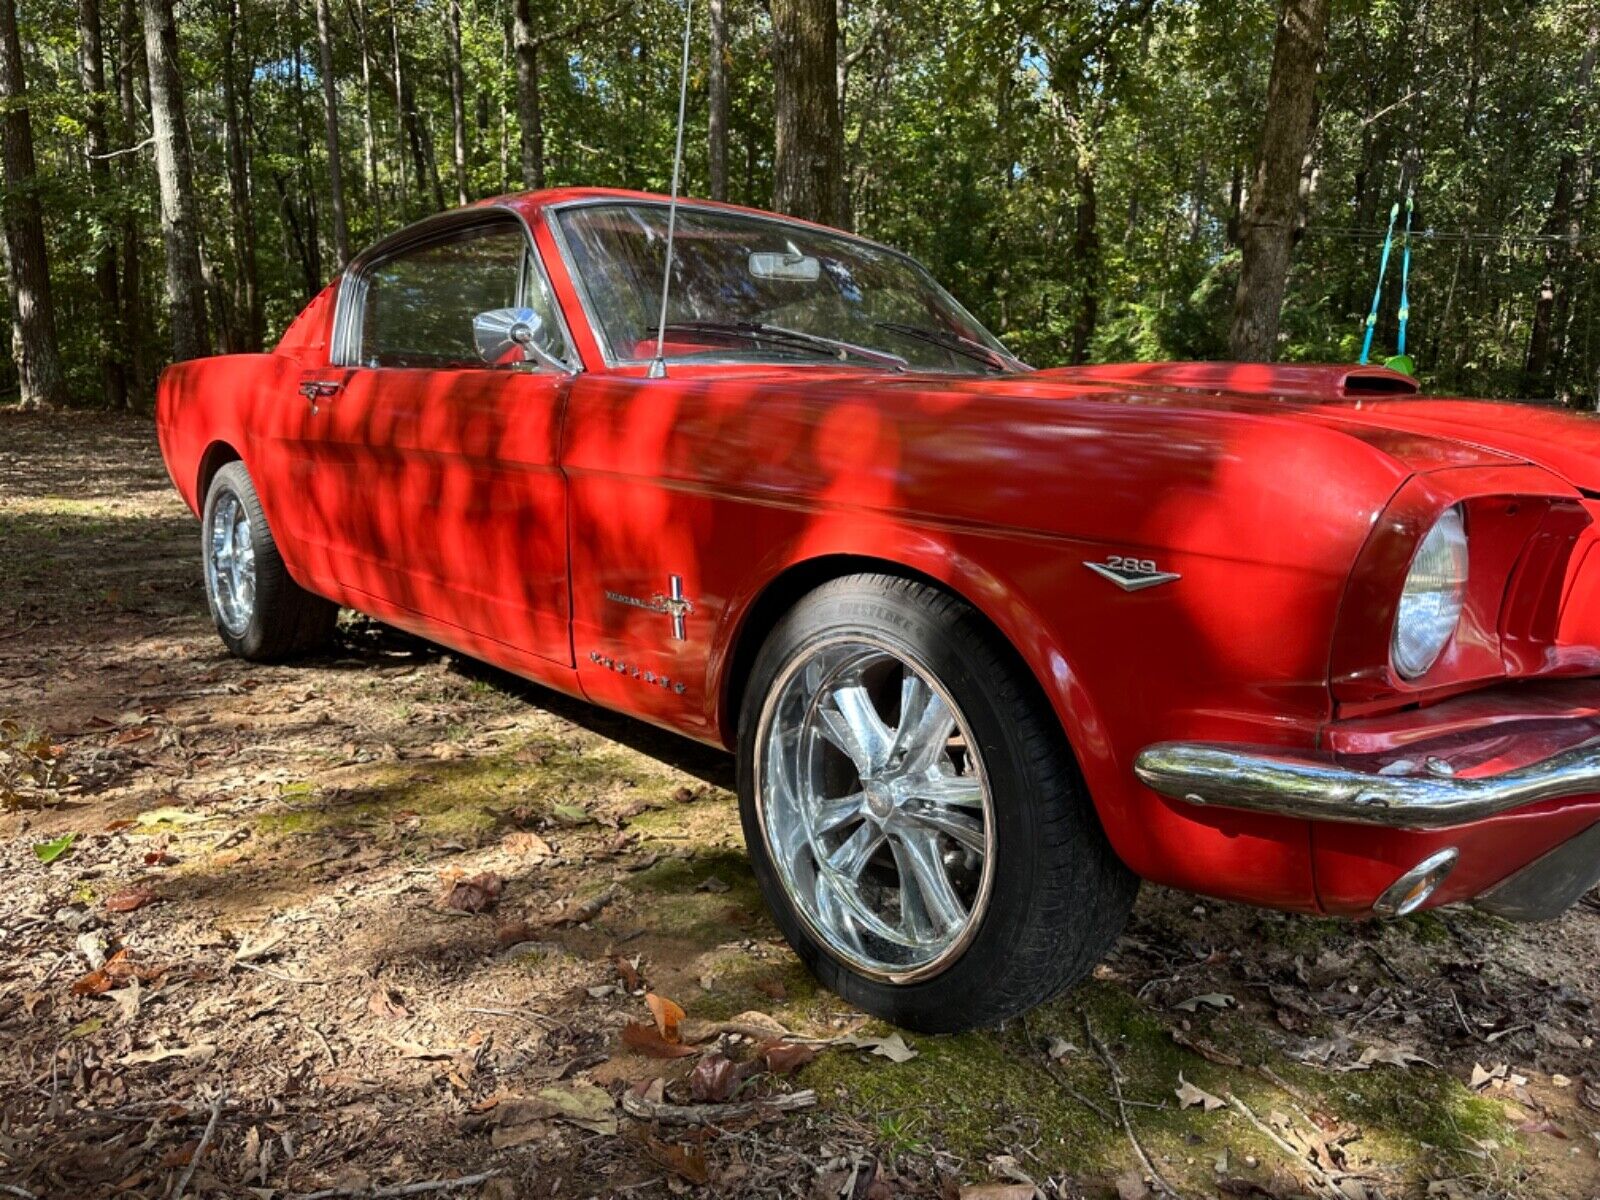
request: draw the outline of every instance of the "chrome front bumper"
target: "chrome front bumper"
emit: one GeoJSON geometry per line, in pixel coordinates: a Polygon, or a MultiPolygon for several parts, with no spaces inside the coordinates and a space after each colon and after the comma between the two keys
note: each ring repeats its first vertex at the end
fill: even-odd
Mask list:
{"type": "Polygon", "coordinates": [[[1136,758],[1134,771],[1143,783],[1166,797],[1197,805],[1247,810],[1305,819],[1358,823],[1402,829],[1441,829],[1478,820],[1534,802],[1600,792],[1600,740],[1594,740],[1528,765],[1492,775],[1458,776],[1422,768],[1400,773],[1366,771],[1326,759],[1263,748],[1205,743],[1159,743],[1146,748],[1136,758]]]}

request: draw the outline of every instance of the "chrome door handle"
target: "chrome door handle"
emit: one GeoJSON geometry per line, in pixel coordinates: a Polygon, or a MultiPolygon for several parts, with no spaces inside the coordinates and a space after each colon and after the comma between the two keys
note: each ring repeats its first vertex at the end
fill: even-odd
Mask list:
{"type": "Polygon", "coordinates": [[[318,399],[331,397],[343,389],[344,383],[340,380],[318,380],[302,382],[297,390],[309,401],[314,402],[318,399]]]}

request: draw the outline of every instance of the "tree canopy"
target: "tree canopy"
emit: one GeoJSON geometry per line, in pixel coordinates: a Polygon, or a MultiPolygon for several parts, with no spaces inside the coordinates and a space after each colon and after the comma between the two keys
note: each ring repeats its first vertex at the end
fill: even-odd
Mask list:
{"type": "MultiPolygon", "coordinates": [[[[154,372],[175,350],[170,260],[192,252],[162,228],[163,196],[189,230],[198,260],[200,333],[215,351],[267,346],[342,262],[341,223],[352,250],[441,207],[542,182],[666,189],[670,181],[683,7],[661,0],[179,0],[0,0],[15,14],[26,94],[7,88],[6,114],[27,114],[35,169],[7,171],[7,223],[39,208],[65,396],[77,404],[147,404],[154,372]],[[187,183],[161,152],[165,120],[191,164],[187,183]],[[170,73],[162,68],[162,15],[170,14],[170,73]],[[169,81],[179,87],[180,109],[161,102],[169,81]]],[[[780,130],[813,153],[830,70],[843,172],[825,210],[839,223],[912,252],[1020,356],[1040,366],[1078,360],[1226,357],[1267,116],[1268,86],[1282,6],[1263,0],[918,0],[890,5],[880,0],[727,0],[695,7],[684,170],[689,195],[712,193],[710,122],[720,127],[727,199],[763,207],[798,193],[775,153],[780,130]]],[[[1587,227],[1597,125],[1592,77],[1600,15],[1586,0],[1333,0],[1296,200],[1288,209],[1291,260],[1272,357],[1290,360],[1355,360],[1392,204],[1412,194],[1409,349],[1428,388],[1594,403],[1598,371],[1595,232],[1587,227]]],[[[1398,258],[1380,304],[1375,346],[1392,353],[1398,306],[1398,258]]],[[[18,394],[17,351],[0,364],[0,397],[18,394]]],[[[6,273],[15,311],[21,271],[6,273]]]]}

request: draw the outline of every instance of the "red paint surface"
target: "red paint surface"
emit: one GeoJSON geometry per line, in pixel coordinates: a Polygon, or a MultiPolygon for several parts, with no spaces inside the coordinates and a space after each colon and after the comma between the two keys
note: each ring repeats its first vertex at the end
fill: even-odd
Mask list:
{"type": "Polygon", "coordinates": [[[968,599],[1018,651],[1063,724],[1115,849],[1143,877],[1199,892],[1288,908],[1358,913],[1407,866],[1439,844],[1459,845],[1463,858],[1442,900],[1472,895],[1600,816],[1600,799],[1574,799],[1432,835],[1324,825],[1175,804],[1146,791],[1130,772],[1134,755],[1153,741],[1195,739],[1372,754],[1449,738],[1448,753],[1482,753],[1485,738],[1510,736],[1501,757],[1590,728],[1600,699],[1600,668],[1600,560],[1581,487],[1600,481],[1600,427],[1582,418],[1473,401],[1443,401],[1362,390],[1405,385],[1384,371],[1198,363],[1103,366],[984,379],[807,367],[672,365],[667,380],[605,365],[545,218],[548,205],[610,193],[560,190],[503,200],[531,229],[585,369],[576,376],[327,367],[336,287],[312,303],[273,353],[179,363],[162,377],[157,424],[169,471],[191,508],[220,455],[244,460],[293,574],[305,587],[541,682],[709,742],[732,742],[735,652],[755,603],[789,571],[876,560],[928,576],[968,599]],[[1467,504],[1473,585],[1461,638],[1423,681],[1401,682],[1387,668],[1388,627],[1411,550],[1441,510],[1467,504]],[[1082,566],[1113,554],[1152,558],[1181,582],[1126,594],[1082,566]],[[669,617],[605,599],[663,594],[676,573],[693,605],[684,642],[671,639],[669,617]],[[310,379],[344,385],[315,411],[296,389],[310,379]]]}

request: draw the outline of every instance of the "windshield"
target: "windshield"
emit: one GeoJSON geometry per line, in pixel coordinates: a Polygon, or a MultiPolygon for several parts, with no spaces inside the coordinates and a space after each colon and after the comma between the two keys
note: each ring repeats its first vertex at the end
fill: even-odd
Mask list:
{"type": "MultiPolygon", "coordinates": [[[[665,350],[668,359],[842,362],[878,368],[980,374],[1025,368],[914,261],[879,246],[771,218],[680,206],[677,215],[665,350]]],[[[665,204],[616,202],[559,209],[557,219],[598,332],[615,362],[638,362],[654,358],[669,212],[665,204]]]]}

